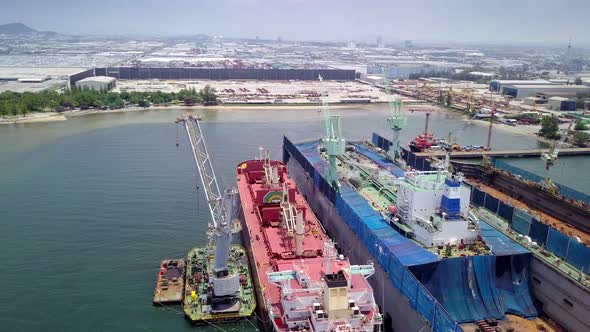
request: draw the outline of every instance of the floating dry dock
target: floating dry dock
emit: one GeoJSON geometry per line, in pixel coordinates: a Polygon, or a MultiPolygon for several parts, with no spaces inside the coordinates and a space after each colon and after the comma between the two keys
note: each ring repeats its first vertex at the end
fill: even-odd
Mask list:
{"type": "MultiPolygon", "coordinates": [[[[337,159],[336,171],[340,182],[340,190],[335,190],[326,179],[330,166],[322,152],[320,140],[294,144],[285,137],[284,146],[284,158],[295,181],[328,232],[342,250],[349,251],[352,263],[370,260],[376,261],[376,276],[372,284],[377,302],[384,311],[386,324],[398,331],[462,331],[460,324],[488,318],[502,319],[507,312],[529,317],[537,315],[529,289],[528,276],[528,266],[532,255],[529,251],[485,223],[480,223],[476,232],[490,250],[476,248],[480,246],[472,239],[467,241],[467,247],[472,243],[471,254],[457,252],[445,242],[441,251],[434,237],[434,246],[422,244],[404,235],[402,227],[396,227],[387,211],[394,204],[398,207],[397,192],[378,188],[385,180],[404,175],[404,171],[369,144],[361,142],[348,142],[346,152],[342,155],[348,162],[337,159]]],[[[469,202],[468,197],[461,196],[461,207],[469,202]]],[[[416,194],[432,194],[418,189],[413,190],[416,194]]],[[[418,230],[414,229],[414,238],[419,238],[418,230]]],[[[467,222],[465,232],[469,231],[471,226],[467,222]]],[[[452,215],[455,211],[449,210],[447,216],[452,215]]],[[[424,228],[430,225],[427,218],[424,228]]]]}

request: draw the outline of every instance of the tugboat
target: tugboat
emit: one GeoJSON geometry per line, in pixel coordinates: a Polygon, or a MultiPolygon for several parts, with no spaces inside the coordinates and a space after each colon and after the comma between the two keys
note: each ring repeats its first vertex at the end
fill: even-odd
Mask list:
{"type": "Polygon", "coordinates": [[[433,147],[438,145],[438,140],[434,138],[433,134],[429,130],[429,120],[431,111],[427,111],[426,114],[425,127],[424,132],[418,135],[414,140],[409,143],[410,150],[413,152],[421,152],[429,149],[433,147]]]}

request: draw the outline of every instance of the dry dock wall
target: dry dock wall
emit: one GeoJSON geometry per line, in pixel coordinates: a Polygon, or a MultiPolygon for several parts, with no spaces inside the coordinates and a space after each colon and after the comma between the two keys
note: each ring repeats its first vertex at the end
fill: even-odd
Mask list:
{"type": "Polygon", "coordinates": [[[542,304],[543,311],[561,325],[571,332],[585,332],[590,331],[590,292],[584,287],[565,276],[561,271],[557,270],[538,258],[534,258],[531,263],[531,276],[534,295],[542,304]]]}
{"type": "MultiPolygon", "coordinates": [[[[565,274],[537,256],[533,256],[530,265],[530,283],[533,293],[543,312],[571,332],[581,332],[590,331],[590,290],[570,278],[577,278],[565,274]]],[[[588,271],[590,267],[590,249],[574,239],[547,225],[541,223],[527,212],[513,207],[498,200],[473,186],[472,191],[472,204],[486,209],[502,218],[510,224],[512,230],[522,235],[528,236],[539,245],[580,270],[588,271]]]]}
{"type": "Polygon", "coordinates": [[[237,69],[215,68],[173,68],[163,67],[159,68],[145,67],[110,67],[106,68],[94,68],[96,76],[108,76],[123,80],[149,80],[153,79],[168,80],[266,80],[273,81],[296,80],[317,80],[320,75],[326,80],[331,80],[354,81],[356,73],[355,70],[331,69],[237,69]]]}

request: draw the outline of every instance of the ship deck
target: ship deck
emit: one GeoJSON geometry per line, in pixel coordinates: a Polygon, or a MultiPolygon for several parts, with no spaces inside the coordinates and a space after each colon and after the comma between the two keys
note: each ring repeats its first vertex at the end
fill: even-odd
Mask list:
{"type": "MultiPolygon", "coordinates": [[[[328,270],[333,273],[343,270],[350,270],[350,264],[348,259],[332,259],[327,267],[328,262],[324,255],[325,243],[330,240],[321,224],[309,206],[305,198],[298,190],[294,180],[287,176],[282,176],[283,182],[275,185],[263,183],[258,175],[245,172],[238,172],[238,190],[240,195],[245,225],[243,232],[248,232],[249,244],[256,273],[254,277],[256,286],[260,288],[259,296],[262,295],[262,300],[265,304],[264,310],[270,310],[269,314],[279,330],[289,330],[282,320],[284,312],[281,302],[281,288],[269,280],[268,272],[287,271],[303,271],[309,278],[309,285],[321,285],[328,270]],[[289,201],[299,211],[303,211],[304,224],[303,253],[309,257],[297,257],[293,254],[295,250],[295,242],[293,237],[286,236],[285,231],[278,223],[278,212],[279,204],[257,204],[255,193],[259,191],[272,190],[283,190],[283,183],[288,191],[294,193],[289,195],[289,201]]],[[[371,287],[362,275],[353,274],[350,281],[352,286],[348,292],[368,292],[372,294],[371,287]]],[[[291,291],[301,289],[301,285],[297,280],[286,278],[291,291]]],[[[246,169],[249,163],[261,163],[261,161],[245,161],[239,168],[246,169]]],[[[373,312],[366,312],[367,315],[373,315],[373,312]]]]}
{"type": "MultiPolygon", "coordinates": [[[[390,161],[386,160],[379,160],[383,157],[377,157],[378,153],[361,144],[354,144],[356,150],[347,152],[339,158],[341,162],[337,168],[339,174],[345,177],[350,175],[350,168],[354,169],[358,174],[357,181],[349,182],[362,197],[366,199],[372,209],[379,213],[385,219],[387,219],[388,211],[388,207],[396,204],[397,195],[394,190],[390,190],[394,185],[394,177],[400,168],[389,166],[388,163],[392,165],[390,161]],[[372,175],[370,170],[382,169],[393,175],[391,176],[378,175],[374,170],[372,175]]],[[[475,244],[469,244],[462,247],[456,245],[443,247],[439,246],[429,247],[411,238],[411,241],[441,258],[449,258],[482,255],[491,254],[490,248],[480,241],[475,244]]],[[[410,234],[414,231],[406,224],[389,220],[393,225],[395,229],[404,234],[410,234]]],[[[432,180],[437,179],[437,174],[429,174],[425,176],[432,180]]],[[[327,159],[326,155],[322,153],[322,158],[327,159]]],[[[425,189],[419,187],[418,191],[424,191],[425,189]]]]}

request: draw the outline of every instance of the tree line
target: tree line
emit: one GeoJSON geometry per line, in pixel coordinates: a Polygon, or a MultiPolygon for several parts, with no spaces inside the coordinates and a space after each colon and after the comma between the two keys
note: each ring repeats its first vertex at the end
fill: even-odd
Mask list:
{"type": "MultiPolygon", "coordinates": [[[[560,139],[561,135],[559,127],[559,119],[554,115],[545,115],[541,120],[541,128],[539,132],[539,135],[546,138],[554,140],[560,139]]],[[[590,139],[590,135],[584,131],[588,129],[587,124],[583,121],[578,121],[574,127],[573,138],[573,143],[578,146],[586,146],[586,145],[590,139]]],[[[565,134],[566,135],[570,134],[567,131],[565,134]]]]}
{"type": "Polygon", "coordinates": [[[53,90],[49,90],[37,93],[27,92],[20,93],[8,91],[0,93],[0,116],[19,115],[25,115],[29,113],[53,111],[60,112],[76,109],[86,110],[91,109],[118,109],[128,106],[148,107],[152,105],[158,105],[183,104],[189,106],[198,104],[209,105],[215,105],[218,101],[215,89],[207,85],[199,91],[193,89],[184,89],[178,92],[164,92],[160,91],[148,92],[125,91],[119,92],[100,91],[75,88],[68,89],[62,93],[53,90]]]}

